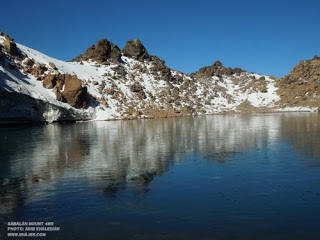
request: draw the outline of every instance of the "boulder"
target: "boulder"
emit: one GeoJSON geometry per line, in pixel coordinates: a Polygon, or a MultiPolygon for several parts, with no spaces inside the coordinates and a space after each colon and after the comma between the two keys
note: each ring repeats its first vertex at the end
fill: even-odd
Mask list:
{"type": "Polygon", "coordinates": [[[9,38],[5,38],[4,42],[2,44],[4,47],[7,53],[11,55],[18,56],[19,54],[19,52],[16,44],[9,38]]]}
{"type": "Polygon", "coordinates": [[[86,87],[82,87],[77,91],[64,91],[63,93],[63,97],[70,106],[77,108],[87,108],[89,105],[89,100],[90,100],[88,92],[86,87]]]}
{"type": "Polygon", "coordinates": [[[130,88],[131,91],[134,92],[138,92],[143,91],[143,87],[139,82],[135,82],[130,88]]]}
{"type": "Polygon", "coordinates": [[[30,58],[26,58],[23,62],[25,65],[30,66],[30,67],[34,65],[34,60],[30,58]]]}
{"type": "Polygon", "coordinates": [[[135,40],[131,40],[127,41],[127,42],[122,52],[123,52],[124,56],[130,57],[136,59],[134,60],[142,61],[145,59],[149,59],[150,57],[150,56],[147,51],[143,45],[140,40],[136,39],[135,40]]]}
{"type": "Polygon", "coordinates": [[[135,82],[132,86],[131,84],[130,90],[135,93],[136,93],[136,95],[139,99],[143,100],[141,99],[146,99],[147,96],[146,95],[143,89],[145,88],[138,82],[135,82]]]}
{"type": "Polygon", "coordinates": [[[66,76],[65,81],[65,87],[64,92],[66,92],[77,91],[81,89],[82,83],[77,77],[76,75],[72,75],[74,76],[69,77],[71,76],[66,76]]]}
{"type": "Polygon", "coordinates": [[[73,75],[71,78],[70,75],[66,75],[65,78],[65,85],[64,92],[61,94],[64,95],[60,98],[64,99],[67,103],[73,107],[78,108],[87,108],[89,105],[90,96],[89,95],[86,87],[82,87],[82,82],[78,79],[76,75],[73,75]]]}
{"type": "Polygon", "coordinates": [[[259,91],[262,93],[267,93],[268,91],[268,90],[266,85],[262,85],[259,87],[259,91]]]}
{"type": "Polygon", "coordinates": [[[43,70],[36,67],[35,67],[31,68],[31,69],[30,73],[37,78],[38,77],[44,73],[44,71],[43,70]]]}
{"type": "Polygon", "coordinates": [[[54,63],[50,62],[49,61],[49,65],[52,69],[57,70],[57,68],[54,63]]]}
{"type": "Polygon", "coordinates": [[[36,68],[40,69],[44,71],[48,70],[47,69],[45,64],[43,63],[36,62],[36,68]]]}
{"type": "Polygon", "coordinates": [[[55,87],[56,85],[57,79],[55,75],[48,75],[44,78],[43,83],[43,87],[48,88],[46,89],[51,89],[55,87]]]}

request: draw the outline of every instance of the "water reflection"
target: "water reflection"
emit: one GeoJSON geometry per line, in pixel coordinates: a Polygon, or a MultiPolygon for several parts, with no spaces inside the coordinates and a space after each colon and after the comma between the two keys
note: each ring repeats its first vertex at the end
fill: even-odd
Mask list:
{"type": "Polygon", "coordinates": [[[282,141],[286,141],[302,154],[310,156],[308,164],[319,166],[320,148],[320,127],[318,114],[294,114],[233,115],[226,115],[132,121],[96,122],[42,126],[7,128],[0,129],[0,156],[1,160],[0,179],[0,213],[2,217],[14,212],[23,202],[37,200],[59,193],[54,186],[66,180],[77,182],[85,181],[91,184],[92,188],[102,192],[108,196],[116,196],[118,191],[124,189],[129,183],[135,194],[143,194],[149,191],[148,185],[153,179],[169,170],[170,166],[182,164],[185,160],[186,155],[199,154],[209,162],[222,165],[232,161],[232,156],[254,149],[271,149],[275,147],[282,141]]]}
{"type": "Polygon", "coordinates": [[[293,118],[290,114],[282,115],[281,122],[281,138],[290,143],[293,147],[304,155],[306,155],[310,158],[312,165],[319,167],[320,161],[319,163],[320,157],[320,119],[319,114],[295,114],[293,118]]]}

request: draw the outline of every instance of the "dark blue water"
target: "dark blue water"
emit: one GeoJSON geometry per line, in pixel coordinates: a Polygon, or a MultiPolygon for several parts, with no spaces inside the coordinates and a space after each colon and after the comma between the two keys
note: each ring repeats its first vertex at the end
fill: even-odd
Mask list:
{"type": "Polygon", "coordinates": [[[320,239],[320,116],[314,113],[228,115],[131,121],[99,122],[38,126],[0,128],[0,221],[2,238],[7,234],[7,221],[51,221],[62,229],[58,232],[48,232],[47,237],[38,239],[307,239],[320,239]]]}

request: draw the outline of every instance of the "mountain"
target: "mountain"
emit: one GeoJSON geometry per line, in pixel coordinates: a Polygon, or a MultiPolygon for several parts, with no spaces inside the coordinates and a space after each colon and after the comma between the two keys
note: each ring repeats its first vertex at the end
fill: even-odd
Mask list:
{"type": "Polygon", "coordinates": [[[290,73],[283,78],[277,83],[277,87],[279,88],[278,93],[281,97],[279,104],[280,107],[306,107],[310,107],[319,109],[320,105],[320,58],[316,55],[313,59],[309,60],[302,61],[297,65],[294,68],[290,73]]]}
{"type": "Polygon", "coordinates": [[[254,112],[287,111],[316,111],[319,106],[318,102],[319,92],[319,58],[300,63],[290,74],[281,79],[254,73],[249,73],[242,69],[224,67],[222,63],[218,61],[211,66],[207,66],[192,74],[187,74],[171,69],[165,65],[165,61],[149,53],[139,39],[129,40],[123,50],[106,39],[99,40],[96,45],[92,45],[82,54],[68,62],[57,60],[30,48],[14,42],[12,38],[0,31],[0,105],[0,120],[1,124],[28,122],[48,122],[94,120],[106,120],[148,118],[195,115],[221,113],[254,112]]]}

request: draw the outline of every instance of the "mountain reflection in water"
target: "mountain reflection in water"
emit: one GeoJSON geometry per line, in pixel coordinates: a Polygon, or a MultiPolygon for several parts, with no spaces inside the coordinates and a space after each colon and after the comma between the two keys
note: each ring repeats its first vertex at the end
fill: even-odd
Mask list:
{"type": "MultiPolygon", "coordinates": [[[[116,211],[117,207],[127,210],[139,209],[140,213],[149,206],[144,206],[141,197],[147,197],[149,192],[155,190],[157,186],[150,186],[156,177],[165,182],[168,174],[174,174],[178,167],[189,166],[188,162],[192,161],[196,164],[204,164],[217,167],[231,166],[251,169],[255,165],[268,166],[287,163],[287,151],[294,151],[297,157],[295,164],[302,164],[319,172],[320,160],[320,119],[318,114],[302,113],[282,114],[225,115],[129,121],[95,122],[41,126],[0,128],[0,206],[0,221],[15,218],[39,220],[46,218],[59,221],[60,216],[67,217],[78,216],[76,210],[93,217],[97,211],[116,211]],[[74,191],[75,196],[80,192],[79,198],[74,201],[81,204],[87,201],[86,205],[77,209],[66,197],[74,191]],[[123,205],[124,199],[133,193],[135,205],[123,205]],[[273,157],[273,151],[284,153],[283,158],[273,157]],[[100,202],[90,202],[90,198],[97,195],[100,202]],[[106,204],[101,196],[110,204],[99,210],[99,206],[106,204]],[[35,209],[45,209],[44,213],[38,214],[35,209]],[[250,152],[254,152],[250,159],[245,155],[250,152]],[[57,200],[66,202],[57,206],[57,200]],[[34,210],[30,210],[27,206],[33,206],[34,210]],[[98,209],[91,212],[90,207],[98,209]],[[50,211],[50,207],[54,210],[54,214],[50,211]],[[121,201],[115,204],[111,201],[121,201]]],[[[177,235],[172,232],[161,235],[158,239],[187,238],[181,232],[177,235]]],[[[201,184],[200,179],[198,183],[185,181],[183,187],[192,192],[193,184],[201,184]]],[[[205,177],[211,181],[219,181],[220,176],[209,173],[205,177]]],[[[136,238],[146,239],[152,236],[139,233],[136,238]]],[[[185,169],[194,175],[197,169],[185,169]]],[[[115,221],[111,225],[115,228],[119,223],[115,221]]],[[[121,235],[112,235],[117,239],[122,239],[121,235]]],[[[250,239],[245,234],[243,239],[250,239]]],[[[196,230],[201,232],[201,228],[196,230]]]]}

